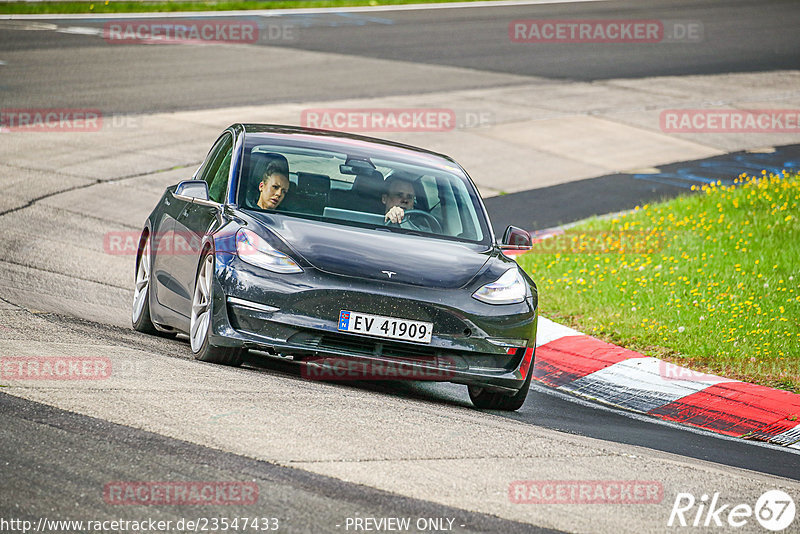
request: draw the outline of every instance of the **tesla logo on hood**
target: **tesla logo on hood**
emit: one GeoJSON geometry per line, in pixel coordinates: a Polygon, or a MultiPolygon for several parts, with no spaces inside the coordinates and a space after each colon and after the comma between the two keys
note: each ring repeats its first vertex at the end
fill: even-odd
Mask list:
{"type": "Polygon", "coordinates": [[[395,274],[398,274],[396,273],[391,271],[386,270],[382,271],[381,272],[385,274],[390,278],[395,274]]]}

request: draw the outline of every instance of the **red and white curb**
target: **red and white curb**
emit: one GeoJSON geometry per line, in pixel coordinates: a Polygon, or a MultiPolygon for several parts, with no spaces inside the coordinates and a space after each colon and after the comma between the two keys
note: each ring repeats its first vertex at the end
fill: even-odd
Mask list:
{"type": "Polygon", "coordinates": [[[800,395],[717,376],[700,373],[605,342],[540,317],[533,379],[551,387],[603,403],[666,420],[686,424],[730,436],[736,436],[800,449],[800,395]]]}

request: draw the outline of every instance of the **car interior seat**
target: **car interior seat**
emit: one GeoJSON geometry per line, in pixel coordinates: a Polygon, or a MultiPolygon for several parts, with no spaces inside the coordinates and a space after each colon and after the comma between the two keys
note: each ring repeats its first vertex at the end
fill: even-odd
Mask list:
{"type": "Polygon", "coordinates": [[[383,214],[384,212],[384,206],[381,201],[381,197],[384,187],[384,179],[382,174],[376,170],[366,170],[355,177],[351,190],[337,190],[331,191],[331,205],[335,207],[349,210],[383,214]]]}
{"type": "Polygon", "coordinates": [[[322,215],[325,207],[328,203],[328,197],[330,190],[330,177],[326,175],[307,172],[297,172],[297,186],[291,188],[278,209],[300,213],[316,215],[322,215]]]}

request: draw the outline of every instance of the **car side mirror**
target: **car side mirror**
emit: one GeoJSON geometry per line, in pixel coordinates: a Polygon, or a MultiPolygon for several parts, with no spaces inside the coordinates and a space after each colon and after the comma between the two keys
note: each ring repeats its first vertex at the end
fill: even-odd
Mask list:
{"type": "Polygon", "coordinates": [[[172,194],[177,199],[193,203],[210,206],[217,206],[217,204],[209,199],[208,184],[202,180],[186,180],[180,182],[172,194]]]}
{"type": "Polygon", "coordinates": [[[523,229],[512,226],[508,226],[503,237],[501,248],[505,249],[520,250],[529,250],[532,246],[532,239],[530,233],[523,229]]]}

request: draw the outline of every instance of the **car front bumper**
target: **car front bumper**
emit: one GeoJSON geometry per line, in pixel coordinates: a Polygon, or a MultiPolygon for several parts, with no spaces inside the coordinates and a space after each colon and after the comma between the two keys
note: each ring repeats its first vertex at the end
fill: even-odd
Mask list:
{"type": "Polygon", "coordinates": [[[292,275],[274,275],[245,263],[234,256],[219,253],[216,270],[211,343],[220,346],[236,346],[265,350],[306,360],[305,376],[318,379],[391,380],[401,379],[445,381],[482,387],[512,394],[522,387],[533,366],[534,346],[538,316],[535,295],[520,304],[493,306],[475,300],[468,289],[439,289],[362,280],[333,275],[311,269],[292,275]],[[338,331],[339,314],[341,309],[434,323],[434,333],[429,344],[406,342],[338,331]]]}

